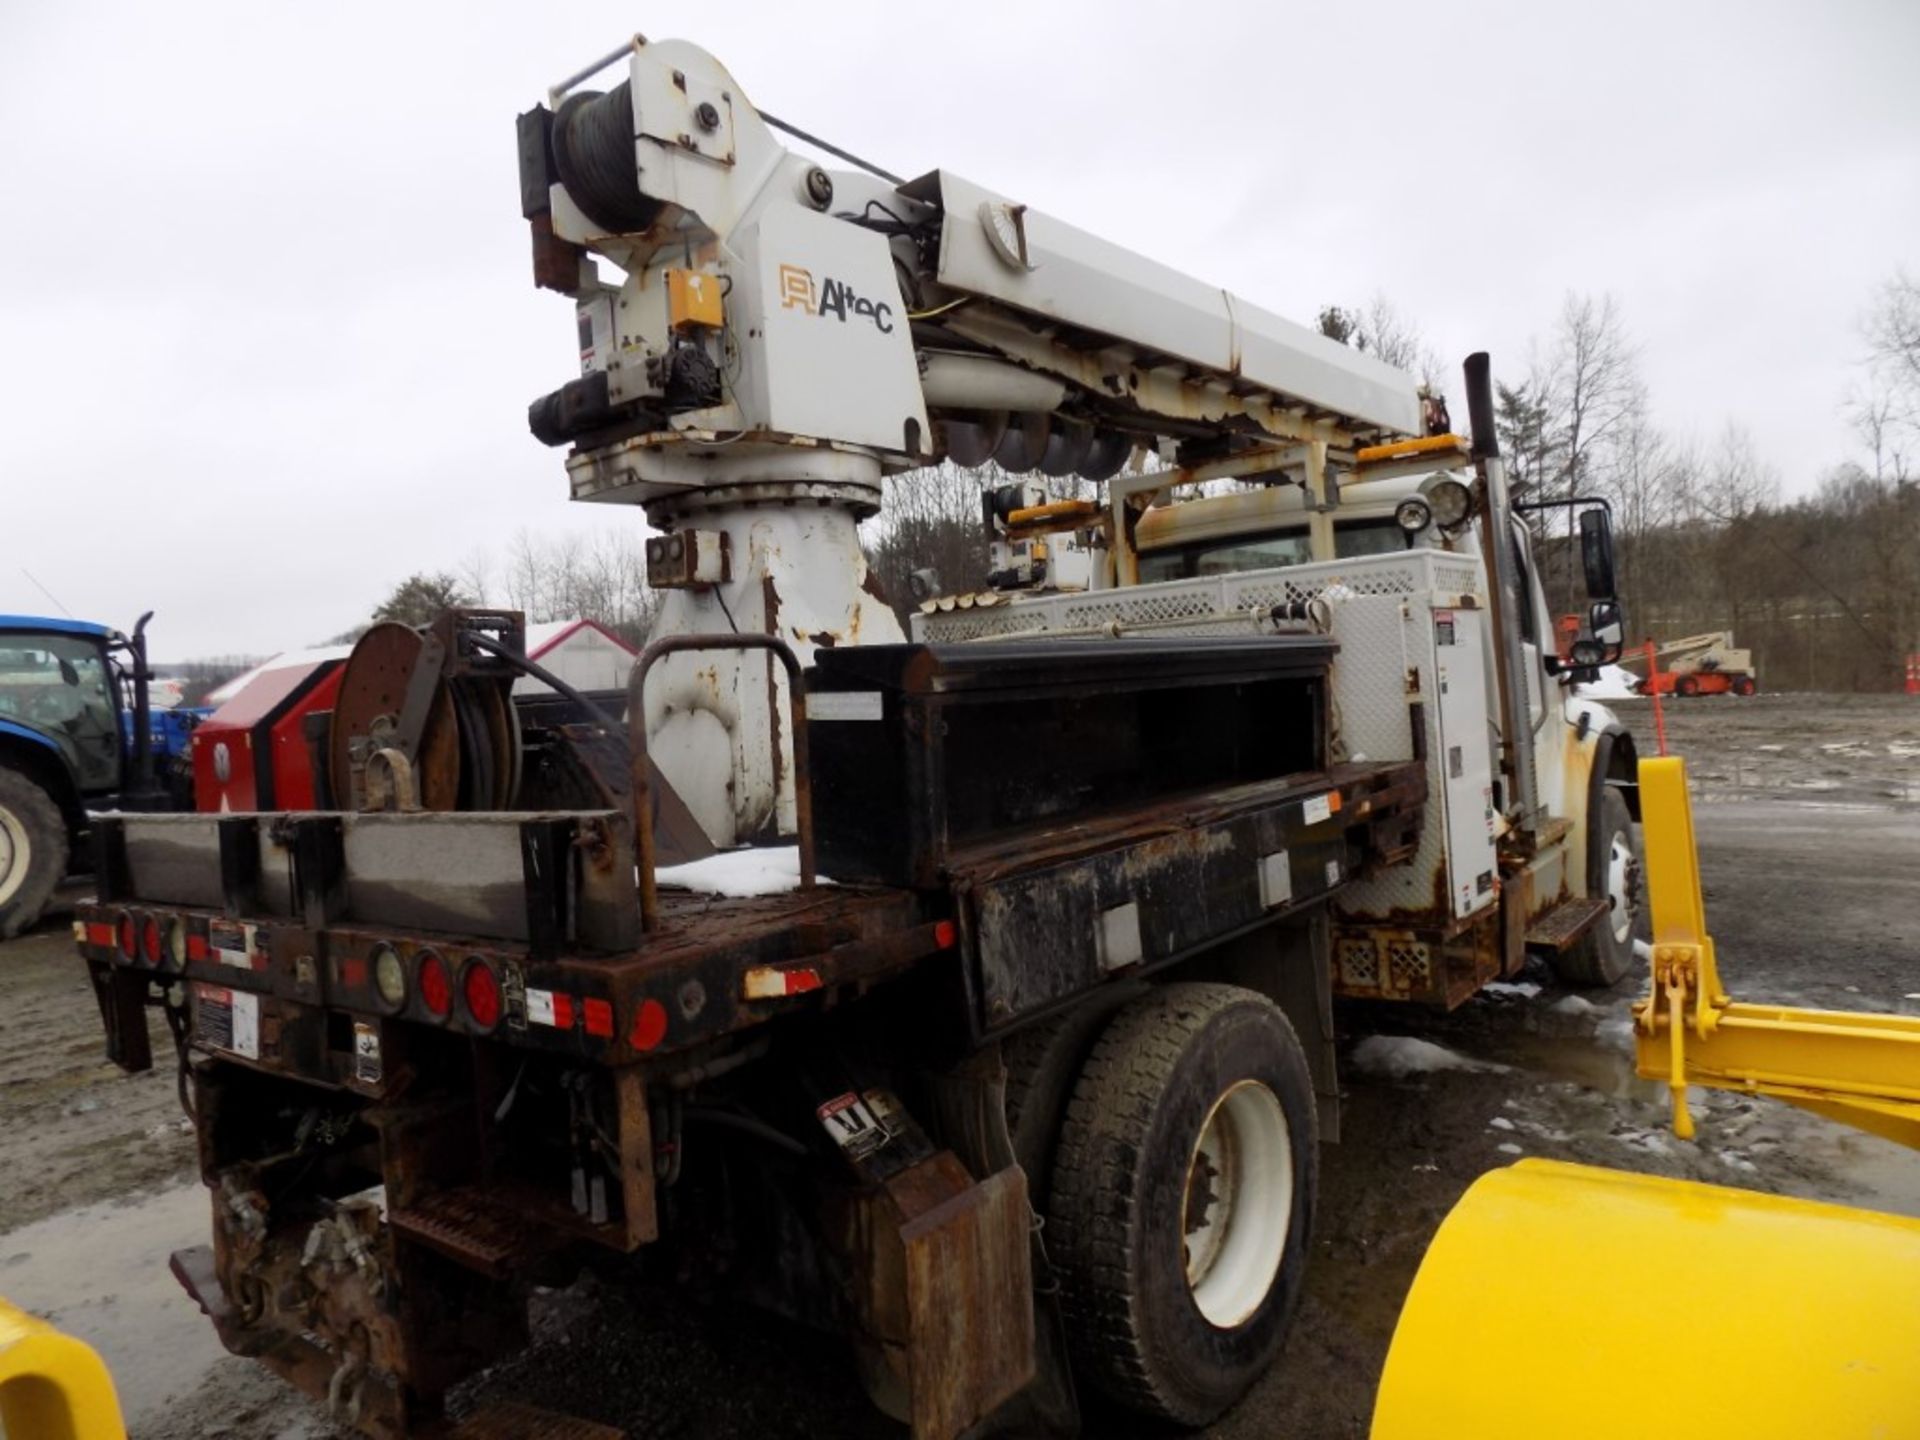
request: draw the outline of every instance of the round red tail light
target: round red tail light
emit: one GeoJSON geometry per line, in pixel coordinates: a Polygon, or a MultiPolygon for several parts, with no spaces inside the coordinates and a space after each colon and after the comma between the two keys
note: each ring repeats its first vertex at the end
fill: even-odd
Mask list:
{"type": "Polygon", "coordinates": [[[428,951],[422,954],[418,963],[417,986],[422,1002],[434,1018],[444,1020],[450,1016],[452,1005],[452,979],[446,963],[436,952],[428,951]]]}
{"type": "Polygon", "coordinates": [[[156,918],[150,916],[145,921],[141,931],[141,950],[143,958],[148,965],[157,967],[162,961],[162,934],[159,922],[156,918]]]}
{"type": "Polygon", "coordinates": [[[481,958],[473,957],[467,963],[462,976],[462,993],[468,1015],[477,1028],[490,1031],[498,1024],[501,1012],[501,993],[498,981],[491,967],[481,958]]]}
{"type": "Polygon", "coordinates": [[[129,960],[137,959],[138,934],[134,919],[130,914],[122,914],[117,925],[117,945],[122,956],[129,960]]]}

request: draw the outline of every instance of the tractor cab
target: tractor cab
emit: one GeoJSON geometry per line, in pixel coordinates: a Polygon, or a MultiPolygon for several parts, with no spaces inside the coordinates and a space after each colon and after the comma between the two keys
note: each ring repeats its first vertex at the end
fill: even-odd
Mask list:
{"type": "Polygon", "coordinates": [[[127,769],[120,695],[122,669],[113,652],[129,643],[108,627],[87,622],[36,617],[0,616],[0,735],[20,744],[53,750],[81,797],[108,795],[121,790],[127,769]]]}

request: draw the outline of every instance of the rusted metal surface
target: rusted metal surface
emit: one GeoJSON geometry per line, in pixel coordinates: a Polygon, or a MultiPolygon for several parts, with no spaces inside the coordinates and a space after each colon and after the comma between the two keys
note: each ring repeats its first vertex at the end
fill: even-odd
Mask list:
{"type": "Polygon", "coordinates": [[[907,1364],[911,1393],[911,1423],[914,1440],[949,1440],[964,1434],[1033,1379],[1035,1346],[1029,1232],[1032,1223],[1025,1174],[1015,1165],[909,1219],[900,1227],[908,1321],[907,1364]]]}
{"type": "Polygon", "coordinates": [[[1569,898],[1532,920],[1525,930],[1526,946],[1562,951],[1572,946],[1595,923],[1608,912],[1610,903],[1607,896],[1569,898]]]}
{"type": "Polygon", "coordinates": [[[436,1192],[406,1209],[391,1210],[388,1221],[397,1233],[426,1245],[470,1269],[494,1279],[504,1279],[526,1255],[527,1228],[523,1216],[501,1203],[485,1190],[464,1187],[436,1192]]]}
{"type": "Polygon", "coordinates": [[[1400,851],[1405,826],[1416,823],[1425,795],[1425,769],[1414,761],[1396,765],[1344,766],[1184,797],[1153,806],[1051,827],[987,844],[953,857],[953,884],[962,896],[977,1033],[992,1035],[1069,1002],[1120,973],[1145,974],[1323,900],[1365,866],[1400,851]]]}
{"type": "Polygon", "coordinates": [[[658,929],[660,918],[655,872],[656,859],[651,798],[652,773],[647,751],[647,726],[644,700],[646,678],[652,667],[667,655],[692,651],[763,649],[779,659],[786,668],[789,684],[801,888],[811,890],[815,879],[810,767],[807,754],[806,697],[799,662],[789,647],[773,634],[672,635],[652,642],[634,664],[628,686],[629,753],[635,835],[637,839],[642,922],[647,931],[658,929]]]}
{"type": "Polygon", "coordinates": [[[459,795],[460,741],[450,696],[439,685],[437,656],[429,674],[424,664],[429,640],[412,627],[392,622],[373,626],[358,640],[344,668],[330,724],[328,750],[331,791],[346,808],[357,808],[364,798],[362,772],[368,751],[392,743],[415,765],[421,805],[436,812],[454,809],[459,795]],[[424,674],[423,693],[415,693],[415,676],[424,674]]]}

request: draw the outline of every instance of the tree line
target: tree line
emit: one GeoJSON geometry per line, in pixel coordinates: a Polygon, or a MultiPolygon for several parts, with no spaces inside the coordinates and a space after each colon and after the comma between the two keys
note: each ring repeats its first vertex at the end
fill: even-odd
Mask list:
{"type": "MultiPolygon", "coordinates": [[[[1666,433],[1653,422],[1636,343],[1612,298],[1569,295],[1523,381],[1496,387],[1496,424],[1517,496],[1551,500],[1594,494],[1610,501],[1618,538],[1619,580],[1632,634],[1658,640],[1727,629],[1752,652],[1764,688],[1885,691],[1901,685],[1907,656],[1920,649],[1920,476],[1920,282],[1900,272],[1876,288],[1861,323],[1862,359],[1843,407],[1856,452],[1839,458],[1798,499],[1782,499],[1783,478],[1734,419],[1705,441],[1666,433]]],[[[1537,513],[1551,595],[1573,613],[1581,602],[1571,544],[1553,544],[1569,525],[1559,511],[1537,513]]]]}

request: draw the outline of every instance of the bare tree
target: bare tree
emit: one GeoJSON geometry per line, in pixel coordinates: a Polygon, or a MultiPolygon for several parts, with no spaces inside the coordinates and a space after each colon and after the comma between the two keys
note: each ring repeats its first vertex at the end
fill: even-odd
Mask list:
{"type": "MultiPolygon", "coordinates": [[[[1551,430],[1558,438],[1559,484],[1551,488],[1571,500],[1591,482],[1596,460],[1630,416],[1645,405],[1645,396],[1637,365],[1637,348],[1628,338],[1620,312],[1609,294],[1597,300],[1569,292],[1564,299],[1540,396],[1552,412],[1551,430]]],[[[1571,567],[1566,576],[1568,608],[1576,603],[1571,567]]],[[[1571,545],[1574,521],[1570,511],[1566,521],[1571,545]]]]}
{"type": "Polygon", "coordinates": [[[1411,374],[1437,394],[1442,390],[1442,366],[1417,325],[1401,313],[1383,294],[1377,291],[1363,310],[1324,306],[1318,317],[1319,332],[1411,374]]]}
{"type": "Polygon", "coordinates": [[[1558,411],[1559,429],[1564,437],[1560,455],[1563,492],[1570,498],[1588,481],[1596,454],[1609,444],[1616,431],[1645,406],[1645,389],[1638,373],[1638,349],[1628,338],[1620,312],[1609,294],[1595,299],[1570,293],[1565,297],[1555,334],[1548,391],[1558,411]]]}
{"type": "Polygon", "coordinates": [[[1863,327],[1870,347],[1870,364],[1900,401],[1906,422],[1920,425],[1920,283],[1902,269],[1882,284],[1874,309],[1870,312],[1863,327]]]}
{"type": "Polygon", "coordinates": [[[1845,407],[1856,433],[1871,455],[1874,477],[1902,482],[1913,479],[1915,453],[1920,451],[1920,285],[1902,270],[1882,284],[1861,328],[1868,344],[1864,385],[1855,390],[1845,407]]]}

